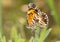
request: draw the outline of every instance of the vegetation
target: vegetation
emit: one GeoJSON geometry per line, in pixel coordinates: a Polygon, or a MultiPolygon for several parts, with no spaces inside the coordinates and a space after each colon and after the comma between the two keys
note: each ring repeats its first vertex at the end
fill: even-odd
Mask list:
{"type": "MultiPolygon", "coordinates": [[[[59,15],[60,13],[58,12],[58,9],[60,9],[60,7],[57,9],[56,7],[57,5],[55,5],[56,4],[56,1],[55,0],[46,0],[46,1],[39,0],[37,1],[37,0],[33,0],[34,3],[36,1],[36,3],[39,3],[40,1],[45,4],[44,2],[46,2],[46,4],[48,4],[49,8],[50,11],[47,11],[47,13],[49,13],[49,14],[54,14],[52,16],[53,17],[53,20],[52,23],[54,22],[53,26],[52,24],[49,24],[52,25],[51,28],[44,27],[40,33],[40,26],[38,24],[37,29],[34,31],[35,32],[35,34],[33,33],[35,35],[31,36],[31,30],[30,30],[26,28],[26,21],[25,21],[26,19],[25,16],[26,16],[26,13],[25,13],[27,8],[25,8],[27,3],[28,4],[29,2],[32,2],[32,0],[30,1],[27,0],[26,1],[24,0],[23,2],[22,0],[15,0],[15,1],[11,1],[11,0],[6,2],[6,0],[5,1],[4,0],[2,1],[2,0],[0,0],[0,42],[45,42],[46,41],[46,42],[51,42],[53,40],[53,41],[56,42],[57,39],[60,39],[59,37],[60,37],[60,22],[59,21],[60,21],[60,19],[59,19],[60,17],[59,17],[60,15],[59,15]],[[48,38],[48,37],[51,37],[51,38],[48,38]],[[51,34],[49,35],[49,33],[51,34]],[[50,35],[52,35],[52,37],[50,35]],[[53,39],[52,37],[54,37],[53,39]],[[21,6],[23,6],[21,7],[21,6]],[[22,12],[22,11],[24,11],[22,12]],[[20,29],[18,30],[18,29],[20,29]],[[51,31],[51,30],[53,30],[51,31]],[[25,37],[27,37],[25,38],[25,37]],[[38,1],[39,1],[39,2],[38,1]],[[49,12],[50,12],[50,13],[49,12]],[[51,32],[51,33],[50,32],[51,32]],[[49,35],[49,36],[48,35],[49,35]],[[47,39],[48,38],[48,39],[47,39]],[[56,40],[55,39],[56,39],[56,40]],[[50,41],[49,41],[50,40],[50,41]],[[55,41],[54,41],[55,40],[55,41]]],[[[40,6],[41,10],[44,10],[44,9],[46,6],[45,7],[43,6],[43,4],[41,4],[41,6],[40,6]],[[44,8],[41,7],[44,7],[44,8]]],[[[57,0],[57,2],[59,2],[58,4],[60,5],[59,3],[60,3],[60,1],[59,0],[57,0]]],[[[38,6],[38,4],[37,5],[38,6]]],[[[47,8],[48,9],[48,8],[47,8]]],[[[46,11],[46,10],[45,10],[46,11]]],[[[51,20],[50,20],[51,21],[51,20]]]]}

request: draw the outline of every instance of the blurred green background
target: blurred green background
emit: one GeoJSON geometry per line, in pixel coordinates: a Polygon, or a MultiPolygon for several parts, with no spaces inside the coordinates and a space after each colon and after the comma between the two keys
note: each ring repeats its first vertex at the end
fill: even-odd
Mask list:
{"type": "Polygon", "coordinates": [[[40,10],[46,13],[47,13],[47,14],[49,18],[49,28],[52,28],[52,30],[48,37],[46,38],[45,42],[58,42],[59,41],[60,42],[60,0],[49,0],[51,1],[47,0],[1,0],[2,2],[0,5],[1,6],[2,6],[0,9],[0,11],[2,15],[0,15],[0,17],[2,20],[1,22],[0,20],[0,24],[2,21],[2,27],[1,26],[0,31],[2,29],[2,35],[5,35],[7,40],[7,42],[8,42],[8,39],[10,39],[10,33],[13,26],[17,27],[17,32],[20,33],[21,33],[22,37],[22,38],[27,39],[29,39],[32,35],[31,30],[27,29],[26,26],[26,14],[27,16],[26,11],[28,10],[27,5],[32,2],[33,4],[34,2],[37,6],[37,8],[38,6],[40,10]]]}

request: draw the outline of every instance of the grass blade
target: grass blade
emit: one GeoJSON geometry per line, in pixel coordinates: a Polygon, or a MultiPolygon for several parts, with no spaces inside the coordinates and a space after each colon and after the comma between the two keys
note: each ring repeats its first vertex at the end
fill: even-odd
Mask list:
{"type": "Polygon", "coordinates": [[[46,39],[50,32],[51,32],[52,28],[51,28],[46,31],[46,35],[44,37],[44,41],[46,39]]]}
{"type": "Polygon", "coordinates": [[[45,34],[46,36],[46,31],[47,27],[43,28],[43,29],[40,34],[39,42],[43,42],[44,40],[45,34]]]}
{"type": "Polygon", "coordinates": [[[2,0],[0,0],[0,42],[1,42],[2,34],[2,0]]]}
{"type": "Polygon", "coordinates": [[[36,29],[35,34],[34,42],[38,42],[38,40],[40,33],[40,26],[38,25],[36,29]]]}
{"type": "Polygon", "coordinates": [[[6,42],[6,37],[4,35],[1,39],[1,42],[6,42]]]}

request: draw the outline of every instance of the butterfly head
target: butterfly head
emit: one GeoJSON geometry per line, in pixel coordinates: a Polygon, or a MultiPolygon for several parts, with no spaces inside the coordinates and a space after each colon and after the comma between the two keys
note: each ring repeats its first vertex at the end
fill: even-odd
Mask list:
{"type": "Polygon", "coordinates": [[[29,9],[32,9],[36,7],[37,6],[33,3],[29,3],[28,6],[29,9]]]}

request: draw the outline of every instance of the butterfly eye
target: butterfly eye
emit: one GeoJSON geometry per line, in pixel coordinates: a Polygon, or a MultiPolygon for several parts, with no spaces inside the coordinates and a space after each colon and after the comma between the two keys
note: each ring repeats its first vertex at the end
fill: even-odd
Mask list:
{"type": "Polygon", "coordinates": [[[29,3],[28,7],[29,9],[37,7],[36,6],[36,5],[32,3],[29,3]]]}
{"type": "Polygon", "coordinates": [[[38,12],[38,10],[34,10],[37,12],[38,12]]]}

